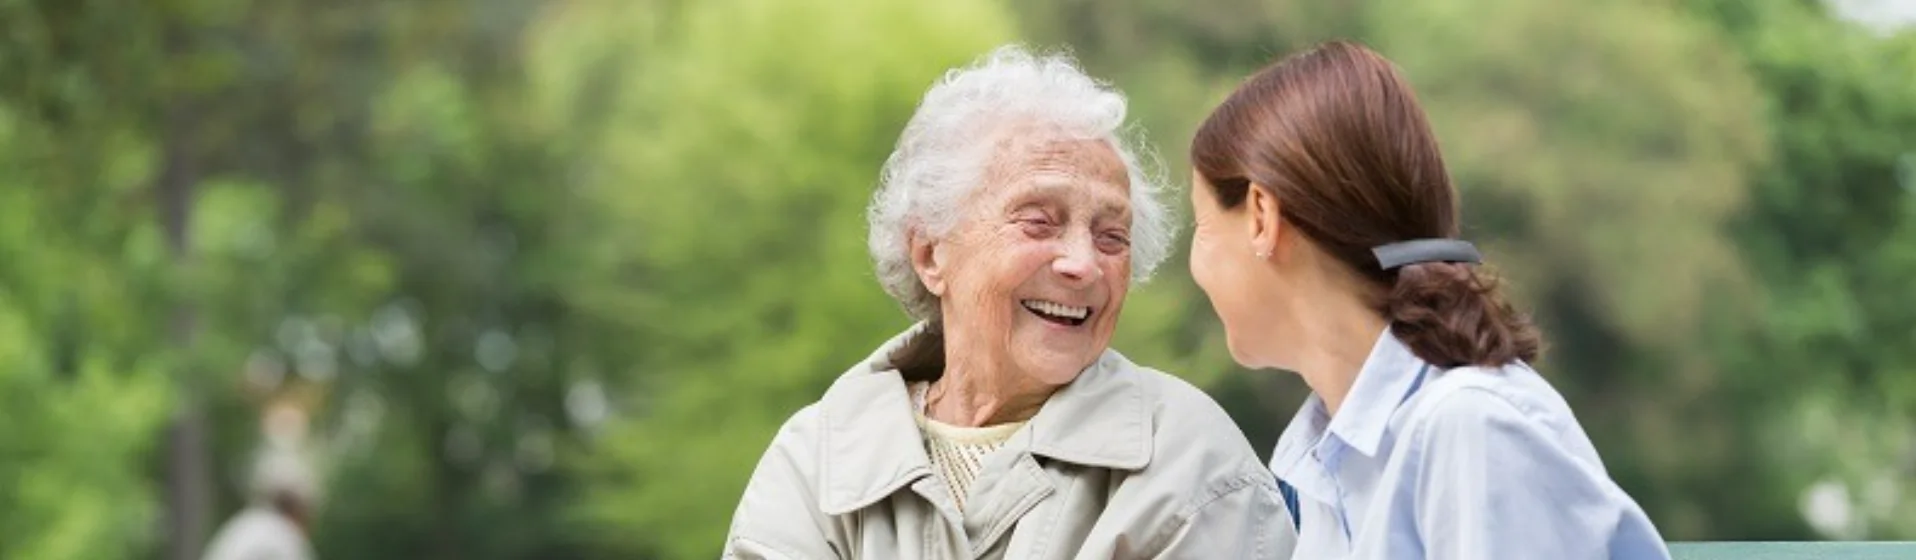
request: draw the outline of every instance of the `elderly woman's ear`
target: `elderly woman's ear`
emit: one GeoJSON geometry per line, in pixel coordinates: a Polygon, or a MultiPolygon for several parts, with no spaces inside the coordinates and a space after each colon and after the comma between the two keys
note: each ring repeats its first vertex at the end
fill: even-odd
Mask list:
{"type": "Polygon", "coordinates": [[[907,236],[912,266],[926,289],[935,296],[944,297],[946,285],[944,270],[945,259],[939,242],[933,237],[921,234],[914,228],[907,236]]]}

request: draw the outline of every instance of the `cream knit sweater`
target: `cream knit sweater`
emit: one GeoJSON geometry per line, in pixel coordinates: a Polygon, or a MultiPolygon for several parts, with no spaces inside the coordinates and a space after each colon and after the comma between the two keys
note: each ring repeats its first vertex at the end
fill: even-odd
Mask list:
{"type": "Polygon", "coordinates": [[[1022,421],[983,427],[965,427],[951,425],[925,417],[926,395],[930,384],[926,382],[913,382],[910,387],[918,426],[923,435],[926,451],[937,473],[946,483],[959,510],[963,512],[970,487],[981,470],[984,457],[1001,447],[1023,425],[1022,421]]]}

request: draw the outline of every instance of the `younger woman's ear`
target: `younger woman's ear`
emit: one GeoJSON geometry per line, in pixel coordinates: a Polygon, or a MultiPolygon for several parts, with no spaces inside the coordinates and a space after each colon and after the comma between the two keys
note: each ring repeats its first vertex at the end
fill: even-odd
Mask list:
{"type": "Polygon", "coordinates": [[[1279,253],[1284,245],[1282,237],[1287,235],[1281,214],[1281,203],[1268,189],[1253,183],[1248,189],[1245,205],[1250,218],[1245,221],[1255,255],[1268,258],[1279,253]]]}

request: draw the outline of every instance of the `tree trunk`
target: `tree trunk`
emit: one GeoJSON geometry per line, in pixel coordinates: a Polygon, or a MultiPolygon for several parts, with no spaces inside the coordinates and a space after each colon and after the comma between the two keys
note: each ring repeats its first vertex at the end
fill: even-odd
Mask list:
{"type": "MultiPolygon", "coordinates": [[[[175,560],[198,560],[209,531],[214,489],[211,480],[209,435],[211,430],[207,412],[197,393],[192,371],[175,371],[176,409],[167,432],[167,478],[165,487],[168,558],[175,560]]],[[[162,227],[175,270],[187,269],[193,265],[189,227],[199,174],[195,160],[194,111],[182,100],[174,100],[168,105],[162,124],[163,158],[161,170],[154,187],[162,227]]],[[[175,348],[190,356],[197,328],[191,301],[181,300],[173,311],[168,326],[168,335],[175,348]]]]}

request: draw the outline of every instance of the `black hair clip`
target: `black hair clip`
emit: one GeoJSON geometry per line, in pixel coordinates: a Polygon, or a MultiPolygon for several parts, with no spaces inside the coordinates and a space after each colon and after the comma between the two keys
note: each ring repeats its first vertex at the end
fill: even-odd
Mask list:
{"type": "Polygon", "coordinates": [[[1381,268],[1386,271],[1409,265],[1433,262],[1468,263],[1477,264],[1482,262],[1482,257],[1474,245],[1466,241],[1454,239],[1420,239],[1386,244],[1371,249],[1381,268]]]}

